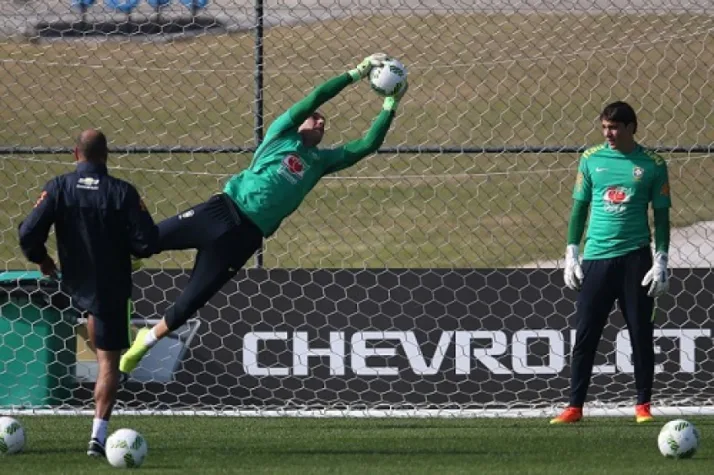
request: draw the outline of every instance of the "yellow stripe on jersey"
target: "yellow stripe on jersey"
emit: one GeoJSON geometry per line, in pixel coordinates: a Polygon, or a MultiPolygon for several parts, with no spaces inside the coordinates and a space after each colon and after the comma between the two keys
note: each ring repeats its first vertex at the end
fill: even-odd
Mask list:
{"type": "Polygon", "coordinates": [[[651,150],[647,149],[644,149],[644,151],[645,155],[652,159],[655,163],[657,165],[661,165],[665,163],[665,159],[655,152],[651,150]]]}
{"type": "Polygon", "coordinates": [[[601,150],[605,147],[605,144],[601,144],[596,146],[591,147],[584,152],[582,156],[582,158],[586,159],[588,158],[595,153],[601,150]]]}

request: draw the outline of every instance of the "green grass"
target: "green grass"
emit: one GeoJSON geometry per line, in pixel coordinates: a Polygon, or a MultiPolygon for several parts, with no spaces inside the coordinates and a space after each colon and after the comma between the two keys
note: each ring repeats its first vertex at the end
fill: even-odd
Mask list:
{"type": "MultiPolygon", "coordinates": [[[[703,442],[694,459],[677,461],[662,458],[655,442],[661,424],[638,425],[628,418],[592,418],[576,426],[550,427],[545,419],[401,419],[379,420],[331,419],[275,419],[154,416],[150,417],[115,417],[111,424],[113,428],[131,427],[144,434],[149,446],[148,457],[141,471],[147,473],[323,473],[400,473],[569,474],[699,474],[711,471],[714,453],[707,441],[714,428],[714,418],[690,418],[701,430],[703,442]]],[[[91,424],[89,417],[20,417],[29,435],[25,453],[0,459],[3,473],[116,473],[106,462],[88,459],[84,452],[91,424]]]]}
{"type": "MultiPolygon", "coordinates": [[[[534,13],[363,17],[305,25],[272,28],[266,31],[265,102],[267,123],[318,82],[346,68],[368,52],[386,49],[409,65],[411,89],[385,145],[463,145],[467,146],[582,145],[601,142],[595,118],[605,103],[618,99],[629,100],[640,113],[639,140],[648,145],[710,144],[714,120],[710,105],[714,92],[710,66],[714,61],[714,17],[698,15],[560,15],[534,13]]],[[[573,154],[405,154],[396,156],[377,155],[335,178],[323,181],[267,245],[265,265],[272,267],[479,267],[508,266],[561,256],[577,159],[573,154]]],[[[86,127],[100,127],[108,133],[113,145],[249,146],[253,139],[253,34],[235,33],[156,43],[137,41],[75,42],[29,42],[12,39],[0,40],[0,144],[24,146],[71,146],[74,135],[86,127]]],[[[211,196],[229,175],[239,171],[250,161],[248,155],[154,154],[112,157],[116,175],[132,180],[140,189],[158,221],[211,196]]],[[[71,170],[71,157],[51,156],[0,156],[0,257],[9,269],[25,267],[17,252],[16,225],[32,206],[42,184],[55,173],[71,170]]],[[[669,157],[674,202],[673,225],[680,226],[714,218],[711,157],[684,154],[669,157]]],[[[329,119],[326,143],[342,143],[362,134],[380,107],[367,85],[358,85],[323,108],[329,119]]],[[[160,255],[148,265],[172,267],[190,264],[190,253],[160,255]]]]}

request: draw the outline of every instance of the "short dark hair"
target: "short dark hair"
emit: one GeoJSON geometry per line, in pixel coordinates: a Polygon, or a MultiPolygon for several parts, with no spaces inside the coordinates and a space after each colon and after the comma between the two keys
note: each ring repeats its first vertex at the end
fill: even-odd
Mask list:
{"type": "Polygon", "coordinates": [[[87,130],[80,134],[76,142],[77,152],[88,161],[93,162],[105,162],[108,157],[108,151],[107,138],[101,131],[93,130],[87,130]]]}
{"type": "Polygon", "coordinates": [[[622,123],[626,125],[631,123],[634,124],[634,128],[633,133],[637,131],[637,119],[635,111],[628,103],[622,101],[618,101],[607,105],[600,114],[600,121],[604,120],[622,123]]]}

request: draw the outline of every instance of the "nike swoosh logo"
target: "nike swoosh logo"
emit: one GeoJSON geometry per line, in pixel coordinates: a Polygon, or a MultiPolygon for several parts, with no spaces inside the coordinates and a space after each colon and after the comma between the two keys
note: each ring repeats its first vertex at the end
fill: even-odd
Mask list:
{"type": "Polygon", "coordinates": [[[601,172],[606,171],[609,169],[605,168],[597,167],[595,171],[597,172],[601,172]]]}

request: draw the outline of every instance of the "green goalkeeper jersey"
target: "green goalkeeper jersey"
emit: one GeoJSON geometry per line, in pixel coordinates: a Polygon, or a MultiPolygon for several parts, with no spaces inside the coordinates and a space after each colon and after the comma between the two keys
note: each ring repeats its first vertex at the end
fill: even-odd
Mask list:
{"type": "Polygon", "coordinates": [[[649,245],[651,236],[648,220],[648,208],[650,201],[654,209],[671,207],[667,166],[665,160],[657,154],[638,145],[632,152],[625,154],[611,148],[606,143],[588,149],[581,157],[573,195],[573,199],[590,203],[590,218],[585,242],[584,259],[601,259],[618,257],[640,248],[649,245]]]}
{"type": "Polygon", "coordinates": [[[260,228],[264,236],[268,237],[276,231],[283,220],[297,209],[307,195],[324,175],[336,172],[348,167],[376,151],[383,142],[394,115],[392,111],[382,110],[365,137],[348,143],[341,147],[326,149],[304,146],[297,128],[325,102],[334,97],[352,81],[350,74],[343,74],[320,85],[309,95],[275,120],[268,129],[265,138],[254,154],[252,162],[247,169],[231,178],[224,187],[224,192],[233,199],[244,214],[260,228]]]}

